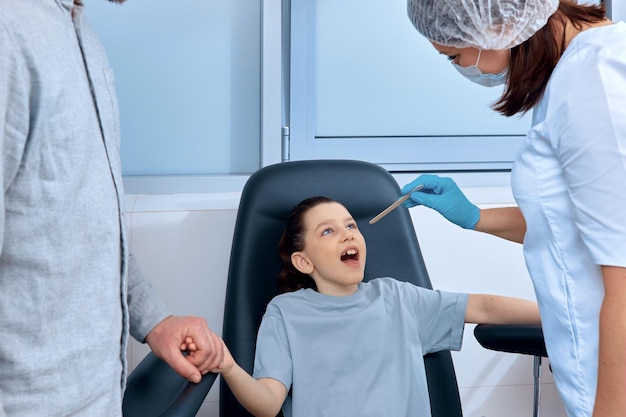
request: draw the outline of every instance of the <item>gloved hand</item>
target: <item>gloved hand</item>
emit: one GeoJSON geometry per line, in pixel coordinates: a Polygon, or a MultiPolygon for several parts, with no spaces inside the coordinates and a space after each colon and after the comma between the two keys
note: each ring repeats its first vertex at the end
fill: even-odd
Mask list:
{"type": "Polygon", "coordinates": [[[418,205],[422,205],[434,209],[451,222],[463,228],[473,230],[480,217],[480,212],[479,208],[470,202],[451,178],[444,177],[440,177],[436,175],[422,175],[403,187],[401,191],[403,195],[409,192],[415,187],[421,183],[425,186],[422,190],[412,193],[409,199],[402,204],[408,208],[418,205]]]}

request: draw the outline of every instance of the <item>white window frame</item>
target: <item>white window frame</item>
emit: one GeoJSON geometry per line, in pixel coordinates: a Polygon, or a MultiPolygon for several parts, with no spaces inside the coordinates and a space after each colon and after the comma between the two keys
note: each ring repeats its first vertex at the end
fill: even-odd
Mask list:
{"type": "MultiPolygon", "coordinates": [[[[261,0],[261,87],[260,164],[260,168],[283,161],[282,152],[282,90],[283,56],[281,44],[283,37],[282,0],[261,0]]],[[[224,174],[222,175],[186,175],[124,176],[125,194],[154,194],[240,192],[250,175],[242,174],[224,174]]]]}
{"type": "Polygon", "coordinates": [[[313,71],[314,63],[314,38],[315,0],[291,0],[291,26],[300,32],[291,31],[290,78],[290,119],[287,123],[289,127],[289,151],[287,159],[291,160],[308,159],[359,159],[376,163],[393,172],[420,171],[456,171],[509,170],[525,133],[508,135],[410,136],[316,136],[315,98],[316,90],[313,71]]]}
{"type": "MultiPolygon", "coordinates": [[[[289,19],[282,17],[290,14],[290,0],[262,0],[262,53],[262,70],[261,145],[260,166],[262,167],[289,160],[287,139],[295,140],[299,133],[284,129],[289,123],[289,81],[289,54],[283,53],[289,48],[289,38],[288,33],[289,19]]],[[[250,175],[226,175],[180,176],[132,176],[124,178],[125,189],[128,194],[207,193],[240,191],[250,175]]],[[[464,184],[471,186],[500,186],[508,184],[508,173],[504,170],[493,172],[475,172],[451,174],[464,184]]],[[[605,2],[613,20],[626,20],[626,2],[607,0],[605,2]]],[[[382,165],[391,171],[403,171],[397,166],[388,166],[382,165]]],[[[413,174],[403,174],[402,179],[408,178],[413,174]]],[[[351,159],[358,158],[350,154],[351,159]]]]}

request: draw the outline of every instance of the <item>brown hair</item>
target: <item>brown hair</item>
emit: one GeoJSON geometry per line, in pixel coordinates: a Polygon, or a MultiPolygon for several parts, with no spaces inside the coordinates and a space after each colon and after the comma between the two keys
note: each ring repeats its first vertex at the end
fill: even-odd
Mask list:
{"type": "Polygon", "coordinates": [[[295,206],[288,215],[286,226],[282,234],[279,244],[279,253],[283,266],[278,278],[279,290],[281,293],[294,291],[304,288],[310,288],[317,290],[314,280],[308,275],[302,273],[295,268],[291,260],[291,255],[304,249],[304,237],[305,233],[304,216],[311,209],[323,203],[332,203],[336,201],[323,196],[318,196],[305,199],[295,206]]]}
{"type": "Polygon", "coordinates": [[[565,49],[565,31],[566,25],[571,23],[578,31],[586,24],[596,23],[605,19],[606,10],[604,5],[579,5],[571,1],[561,0],[558,9],[548,20],[547,24],[530,38],[521,44],[511,49],[511,58],[507,83],[504,93],[492,107],[496,111],[506,116],[512,116],[518,113],[524,113],[532,109],[540,100],[552,73],[565,49]]]}

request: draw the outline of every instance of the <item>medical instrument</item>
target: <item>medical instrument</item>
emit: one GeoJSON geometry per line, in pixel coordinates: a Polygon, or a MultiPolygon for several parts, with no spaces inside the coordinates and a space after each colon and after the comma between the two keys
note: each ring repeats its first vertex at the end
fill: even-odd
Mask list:
{"type": "Polygon", "coordinates": [[[401,197],[388,207],[369,221],[369,224],[373,224],[377,222],[396,208],[409,198],[412,193],[421,190],[424,186],[420,184],[415,187],[405,195],[401,197]]]}

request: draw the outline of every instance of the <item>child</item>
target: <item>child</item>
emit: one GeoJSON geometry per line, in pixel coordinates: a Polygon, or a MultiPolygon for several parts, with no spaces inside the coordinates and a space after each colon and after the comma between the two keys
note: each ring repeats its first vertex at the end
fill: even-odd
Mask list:
{"type": "Polygon", "coordinates": [[[363,283],[367,245],[353,218],[343,205],[324,197],[315,197],[303,201],[292,210],[279,245],[284,266],[279,279],[281,289],[288,292],[276,297],[269,303],[258,332],[253,378],[237,365],[226,347],[224,363],[213,372],[219,372],[242,405],[255,416],[275,416],[282,407],[284,416],[430,416],[430,406],[423,360],[423,355],[442,350],[460,350],[465,323],[501,323],[538,324],[540,320],[536,303],[519,299],[487,295],[471,295],[429,290],[390,278],[379,278],[363,283]]]}

